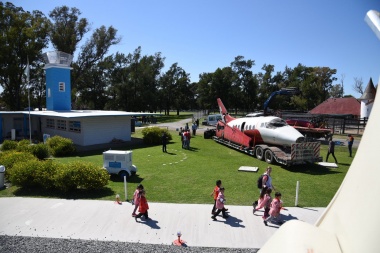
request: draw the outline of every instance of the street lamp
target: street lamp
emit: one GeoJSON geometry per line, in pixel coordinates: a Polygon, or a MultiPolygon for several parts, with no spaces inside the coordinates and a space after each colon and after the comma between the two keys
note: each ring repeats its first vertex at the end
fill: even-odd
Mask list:
{"type": "Polygon", "coordinates": [[[31,133],[31,126],[30,109],[30,71],[29,60],[27,56],[27,66],[25,70],[26,77],[28,89],[28,103],[29,119],[29,138],[30,144],[32,144],[31,133]]]}

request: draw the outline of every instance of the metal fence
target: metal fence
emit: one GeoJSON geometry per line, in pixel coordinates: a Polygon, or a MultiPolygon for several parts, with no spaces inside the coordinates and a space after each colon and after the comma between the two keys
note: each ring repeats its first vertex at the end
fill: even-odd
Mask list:
{"type": "Polygon", "coordinates": [[[337,118],[328,118],[327,121],[328,128],[332,129],[334,133],[345,134],[363,134],[364,131],[367,123],[368,122],[368,118],[357,119],[337,118]]]}

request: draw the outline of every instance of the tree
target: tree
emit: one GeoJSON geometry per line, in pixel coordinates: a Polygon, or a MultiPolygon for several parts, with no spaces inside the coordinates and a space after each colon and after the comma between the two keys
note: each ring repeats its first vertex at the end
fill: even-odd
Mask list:
{"type": "Polygon", "coordinates": [[[359,78],[355,77],[354,80],[354,84],[353,86],[354,90],[362,95],[363,95],[364,91],[362,78],[361,77],[359,78]]]}
{"type": "Polygon", "coordinates": [[[117,30],[112,27],[107,28],[102,25],[100,28],[96,29],[89,40],[81,47],[81,51],[79,55],[78,60],[73,63],[73,72],[72,87],[81,97],[81,101],[91,108],[98,107],[95,109],[104,109],[99,107],[100,105],[104,105],[106,95],[105,90],[107,85],[102,72],[105,71],[104,63],[105,65],[104,59],[106,54],[111,46],[119,43],[121,39],[117,37],[117,30]]]}
{"type": "MultiPolygon", "coordinates": [[[[19,110],[27,105],[24,101],[28,101],[21,96],[27,97],[27,92],[24,91],[27,85],[25,81],[24,71],[27,65],[28,59],[30,64],[31,69],[34,70],[36,64],[42,53],[42,49],[46,47],[48,43],[48,33],[50,25],[49,21],[40,11],[26,12],[20,7],[16,7],[10,2],[5,3],[0,2],[0,35],[0,61],[0,84],[3,89],[2,97],[5,103],[10,110],[19,110]]],[[[35,78],[33,70],[31,71],[31,84],[35,78]]]]}
{"type": "Polygon", "coordinates": [[[215,99],[211,94],[211,83],[213,79],[213,73],[203,73],[199,75],[199,80],[197,84],[196,90],[197,98],[197,103],[200,108],[205,109],[210,109],[213,107],[210,105],[215,105],[215,99]]]}
{"type": "Polygon", "coordinates": [[[162,105],[165,111],[165,115],[168,115],[171,108],[175,108],[177,111],[177,115],[179,115],[179,110],[188,107],[188,102],[192,103],[192,99],[194,94],[191,94],[189,74],[184,71],[177,63],[173,63],[167,72],[163,74],[160,79],[160,90],[162,102],[162,105]]]}
{"type": "Polygon", "coordinates": [[[340,78],[341,82],[341,92],[343,98],[344,92],[344,84],[345,74],[341,74],[341,80],[340,78]]]}
{"type": "Polygon", "coordinates": [[[253,60],[244,60],[244,56],[236,56],[235,59],[230,65],[235,74],[234,85],[232,86],[236,86],[236,92],[239,93],[235,95],[235,99],[237,103],[234,105],[246,109],[246,112],[252,111],[257,108],[253,102],[256,100],[257,95],[258,81],[254,77],[252,71],[250,70],[255,64],[253,60]]]}
{"type": "Polygon", "coordinates": [[[132,91],[131,87],[128,81],[130,71],[129,65],[130,63],[127,56],[125,54],[117,52],[115,55],[111,56],[113,65],[110,71],[110,80],[111,84],[108,91],[108,95],[109,99],[106,105],[105,109],[122,110],[126,111],[131,110],[130,103],[132,91]]]}
{"type": "Polygon", "coordinates": [[[339,98],[343,97],[343,89],[341,84],[335,84],[337,85],[333,85],[329,93],[330,95],[330,97],[335,98],[339,98]]]}
{"type": "Polygon", "coordinates": [[[269,97],[271,93],[279,89],[272,76],[272,75],[274,71],[274,65],[270,65],[264,64],[262,68],[261,69],[265,71],[264,73],[260,72],[256,75],[256,77],[259,86],[257,96],[257,106],[263,108],[264,103],[269,97]]]}
{"type": "Polygon", "coordinates": [[[51,42],[56,50],[64,52],[73,55],[77,48],[77,44],[81,41],[83,37],[89,30],[89,25],[87,19],[84,18],[78,19],[81,14],[80,10],[74,7],[70,9],[70,8],[66,6],[57,7],[49,13],[49,17],[54,21],[49,32],[51,42]]]}

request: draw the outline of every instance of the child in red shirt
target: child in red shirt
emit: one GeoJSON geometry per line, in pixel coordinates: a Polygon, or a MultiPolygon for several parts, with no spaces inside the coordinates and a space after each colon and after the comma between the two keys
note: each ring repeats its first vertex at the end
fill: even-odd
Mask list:
{"type": "Polygon", "coordinates": [[[141,190],[140,192],[141,196],[140,195],[139,212],[140,213],[135,216],[135,219],[137,223],[137,218],[141,218],[141,216],[144,216],[146,220],[150,220],[150,218],[148,216],[148,211],[149,207],[147,201],[145,197],[145,190],[141,190]]]}
{"type": "Polygon", "coordinates": [[[216,186],[214,187],[213,191],[210,196],[213,196],[214,200],[214,203],[211,214],[214,215],[216,210],[216,201],[219,193],[219,189],[220,189],[222,183],[221,180],[217,180],[216,182],[216,186]]]}
{"type": "MultiPolygon", "coordinates": [[[[267,223],[268,221],[270,222],[274,219],[278,219],[280,216],[280,211],[282,208],[281,195],[280,191],[275,193],[275,197],[272,201],[270,206],[269,217],[264,220],[264,223],[267,227],[267,223]]],[[[278,223],[280,224],[284,223],[280,220],[278,220],[278,223]]]]}
{"type": "Polygon", "coordinates": [[[144,188],[142,184],[139,184],[136,189],[133,196],[133,203],[131,203],[135,206],[132,214],[132,217],[135,217],[136,215],[136,211],[139,206],[140,200],[140,191],[144,189],[144,188]]]}

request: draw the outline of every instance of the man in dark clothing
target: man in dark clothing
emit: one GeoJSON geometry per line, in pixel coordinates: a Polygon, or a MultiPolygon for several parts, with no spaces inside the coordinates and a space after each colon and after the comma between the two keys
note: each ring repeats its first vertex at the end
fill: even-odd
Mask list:
{"type": "Polygon", "coordinates": [[[333,138],[331,136],[329,140],[329,145],[327,154],[326,158],[326,162],[328,162],[328,158],[330,154],[334,157],[335,161],[336,164],[337,162],[337,160],[334,153],[335,142],[331,139],[333,138]]]}
{"type": "Polygon", "coordinates": [[[163,132],[162,137],[162,150],[163,152],[167,152],[166,148],[167,140],[167,136],[165,132],[163,132]]]}
{"type": "Polygon", "coordinates": [[[352,147],[354,142],[354,138],[350,133],[348,136],[348,143],[349,157],[352,157],[352,147]]]}

